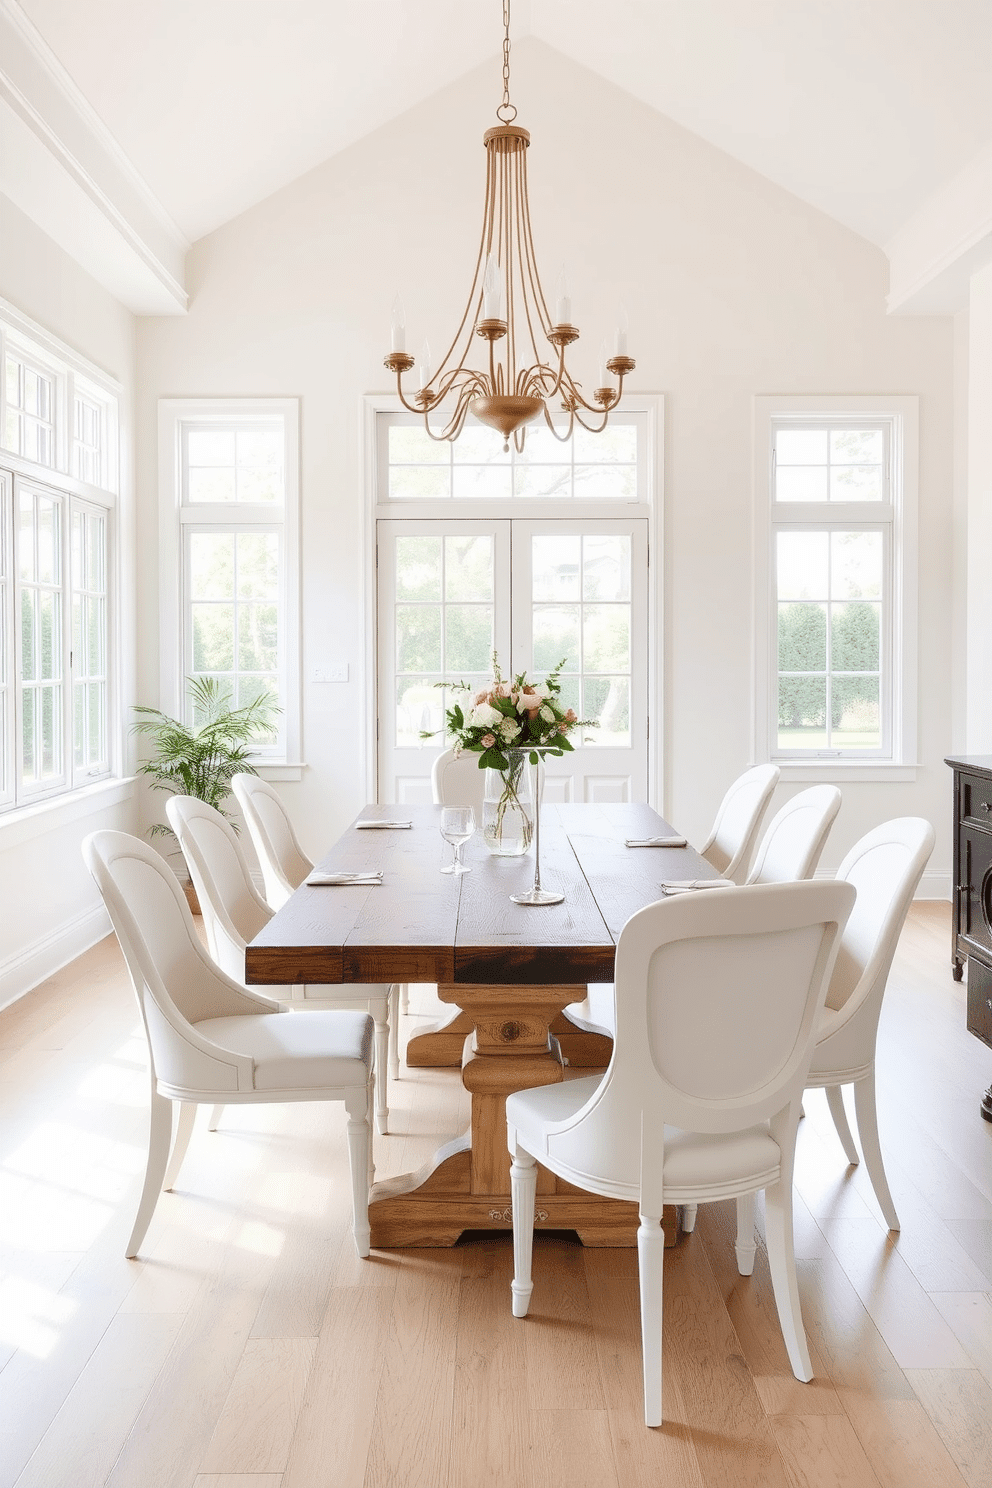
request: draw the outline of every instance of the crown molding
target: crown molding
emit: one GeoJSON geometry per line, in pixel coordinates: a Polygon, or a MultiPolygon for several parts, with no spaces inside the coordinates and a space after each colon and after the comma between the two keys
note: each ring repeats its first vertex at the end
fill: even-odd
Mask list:
{"type": "Polygon", "coordinates": [[[175,314],[185,312],[189,301],[184,286],[184,259],[190,245],[15,0],[0,1],[0,190],[100,283],[137,314],[175,314]]]}

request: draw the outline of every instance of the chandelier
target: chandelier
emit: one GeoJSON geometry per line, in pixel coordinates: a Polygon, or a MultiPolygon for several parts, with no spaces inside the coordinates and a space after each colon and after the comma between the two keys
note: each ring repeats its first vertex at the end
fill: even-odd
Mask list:
{"type": "Polygon", "coordinates": [[[416,365],[405,349],[405,321],[398,298],[393,307],[391,349],[383,364],[396,375],[398,396],[406,410],[422,414],[427,433],[435,440],[456,441],[468,414],[502,434],[506,451],[512,436],[516,450],[522,451],[527,424],[543,415],[551,434],[564,443],[571,437],[576,422],[592,433],[601,433],[622,395],[624,379],[636,366],[627,353],[626,315],[621,310],[613,357],[604,343],[599,366],[598,384],[588,399],[566,365],[566,351],[581,335],[571,320],[571,303],[563,273],[558,282],[553,321],[538,274],[531,227],[526,160],[531,134],[513,122],[518,112],[509,99],[510,0],[503,0],[503,97],[495,115],[501,122],[483,135],[487,156],[485,203],[481,238],[472,284],[460,324],[439,366],[433,370],[426,341],[419,369],[420,388],[407,399],[402,376],[416,365]],[[447,401],[451,414],[440,430],[431,427],[429,415],[447,401]],[[558,400],[568,417],[563,433],[554,426],[550,405],[558,400]],[[478,367],[471,365],[477,337],[489,347],[475,350],[478,367]]]}

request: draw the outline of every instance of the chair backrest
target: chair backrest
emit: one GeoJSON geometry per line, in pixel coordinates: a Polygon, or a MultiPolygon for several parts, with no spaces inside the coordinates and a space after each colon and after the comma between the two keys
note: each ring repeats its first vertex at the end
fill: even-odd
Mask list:
{"type": "Polygon", "coordinates": [[[833,881],[732,888],[662,900],[634,914],[621,932],[616,955],[616,1031],[612,1061],[599,1087],[577,1114],[549,1132],[549,1151],[574,1171],[627,1185],[642,1182],[641,1164],[662,1166],[666,1123],[694,1132],[723,1133],[743,1130],[763,1120],[797,1123],[816,1030],[840,937],[856,895],[852,885],[833,881]]]}
{"type": "Polygon", "coordinates": [[[747,877],[746,884],[779,883],[812,878],[820,858],[831,826],[840,808],[842,795],[837,787],[825,784],[808,788],[792,798],[776,813],[759,844],[753,865],[747,877]]]}
{"type": "Polygon", "coordinates": [[[202,946],[178,880],[160,855],[138,839],[123,832],[104,830],[88,835],[83,844],[83,858],[100,891],[126,960],[148,1039],[153,1078],[175,1088],[232,1090],[253,1088],[252,1060],[222,1049],[197,1034],[195,1025],[202,1019],[279,1011],[276,1004],[239,986],[216,967],[202,946]]]}
{"type": "Polygon", "coordinates": [[[843,934],[826,999],[826,1008],[844,1014],[843,1019],[828,1019],[830,1033],[836,1033],[857,1017],[860,1033],[867,1039],[865,1059],[871,1057],[883,993],[902,926],[934,845],[935,835],[931,824],[922,818],[907,817],[891,820],[870,831],[853,846],[838,869],[837,878],[855,885],[857,900],[843,934]]]}
{"type": "Polygon", "coordinates": [[[481,826],[485,784],[485,771],[478,767],[479,756],[475,753],[465,752],[457,755],[452,748],[444,751],[435,758],[432,768],[432,797],[434,804],[472,806],[476,814],[477,825],[481,826]]]}
{"type": "Polygon", "coordinates": [[[300,846],[281,798],[272,786],[255,775],[240,772],[232,777],[231,787],[240,807],[262,871],[266,899],[273,910],[280,908],[311,871],[313,865],[300,846]]]}
{"type": "Polygon", "coordinates": [[[244,953],[246,945],[271,919],[273,912],[254,888],[248,866],[234,831],[222,814],[208,804],[188,796],[171,796],[165,805],[170,824],[178,839],[199,900],[211,956],[226,973],[240,982],[244,982],[244,953]]]}
{"type": "Polygon", "coordinates": [[[720,874],[736,883],[744,882],[760,827],[780,776],[780,768],[773,764],[765,764],[750,769],[736,779],[727,791],[719,808],[709,837],[701,849],[701,854],[720,874]]]}

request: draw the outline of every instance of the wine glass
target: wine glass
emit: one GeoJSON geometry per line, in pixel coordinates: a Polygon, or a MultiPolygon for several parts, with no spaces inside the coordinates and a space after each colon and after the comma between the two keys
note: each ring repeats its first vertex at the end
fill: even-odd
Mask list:
{"type": "Polygon", "coordinates": [[[472,836],[476,826],[473,808],[469,806],[451,806],[442,808],[440,831],[442,838],[453,846],[453,862],[439,871],[446,874],[461,874],[472,870],[461,862],[461,854],[463,846],[472,836]]]}

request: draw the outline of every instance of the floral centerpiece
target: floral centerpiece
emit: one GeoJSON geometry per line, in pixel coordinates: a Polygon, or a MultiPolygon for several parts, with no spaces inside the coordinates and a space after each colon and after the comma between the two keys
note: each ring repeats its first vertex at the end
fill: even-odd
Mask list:
{"type": "MultiPolygon", "coordinates": [[[[536,766],[542,754],[560,757],[574,748],[569,735],[575,728],[595,726],[595,721],[579,719],[573,709],[563,707],[560,700],[563,658],[547,675],[543,682],[529,680],[525,671],[504,679],[496,653],[493,654],[493,683],[477,691],[463,683],[441,683],[455,694],[446,714],[446,733],[454,739],[456,753],[469,752],[479,754],[478,767],[494,773],[487,780],[482,836],[491,850],[500,855],[516,855],[527,850],[533,836],[533,812],[525,769],[528,759],[536,766]]],[[[433,737],[427,731],[421,737],[433,737]]]]}

